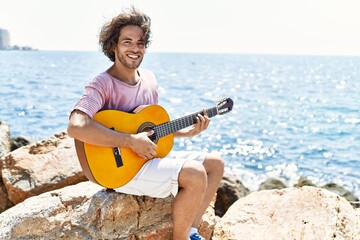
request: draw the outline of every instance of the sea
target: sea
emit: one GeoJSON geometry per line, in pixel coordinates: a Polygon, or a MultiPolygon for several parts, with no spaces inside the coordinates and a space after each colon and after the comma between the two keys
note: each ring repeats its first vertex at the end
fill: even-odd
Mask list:
{"type": "MultiPolygon", "coordinates": [[[[220,153],[226,161],[226,171],[237,176],[249,190],[257,190],[260,183],[269,178],[278,178],[289,186],[294,185],[300,177],[305,177],[319,186],[329,183],[337,183],[360,197],[360,56],[312,56],[176,53],[163,53],[147,52],[141,67],[154,71],[158,81],[160,97],[159,102],[168,112],[171,119],[176,119],[217,105],[218,101],[224,98],[231,98],[234,104],[231,112],[213,117],[208,129],[199,135],[190,139],[176,139],[173,150],[195,150],[220,153]]],[[[45,139],[56,133],[66,129],[70,110],[83,93],[84,87],[94,76],[110,67],[112,63],[100,52],[60,51],[0,51],[0,120],[10,125],[11,137],[25,136],[37,141],[45,139]]]]}

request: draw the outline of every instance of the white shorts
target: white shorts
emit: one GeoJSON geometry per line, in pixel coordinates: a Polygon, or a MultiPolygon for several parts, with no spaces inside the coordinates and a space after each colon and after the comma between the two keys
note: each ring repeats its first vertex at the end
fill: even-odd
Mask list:
{"type": "Polygon", "coordinates": [[[203,163],[206,156],[206,152],[172,151],[164,158],[159,158],[153,159],[147,162],[140,170],[130,182],[123,186],[119,188],[114,189],[115,191],[127,194],[142,196],[143,195],[159,198],[164,198],[170,195],[176,196],[178,189],[178,177],[181,169],[186,160],[194,160],[203,163]]]}

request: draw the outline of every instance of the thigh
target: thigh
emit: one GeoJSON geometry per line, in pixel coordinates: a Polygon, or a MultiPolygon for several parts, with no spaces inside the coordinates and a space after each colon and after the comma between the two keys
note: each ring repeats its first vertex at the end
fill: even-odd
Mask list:
{"type": "Polygon", "coordinates": [[[171,194],[175,196],[178,191],[178,177],[181,170],[184,164],[188,160],[192,160],[197,161],[203,163],[207,154],[199,152],[171,152],[168,156],[162,159],[158,158],[148,161],[131,181],[125,185],[119,188],[114,189],[115,191],[133,195],[145,195],[153,197],[163,198],[168,196],[171,194]]]}

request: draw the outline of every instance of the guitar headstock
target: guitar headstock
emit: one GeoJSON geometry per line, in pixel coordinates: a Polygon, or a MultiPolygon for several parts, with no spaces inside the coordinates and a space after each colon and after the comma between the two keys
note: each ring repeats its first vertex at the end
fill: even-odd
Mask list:
{"type": "Polygon", "coordinates": [[[218,114],[221,115],[227,113],[231,111],[233,107],[233,100],[230,98],[224,98],[217,102],[217,106],[218,114]]]}

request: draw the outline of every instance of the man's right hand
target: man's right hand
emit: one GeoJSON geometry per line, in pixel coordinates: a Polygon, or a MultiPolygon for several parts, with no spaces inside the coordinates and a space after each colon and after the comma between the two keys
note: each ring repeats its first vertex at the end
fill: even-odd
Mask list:
{"type": "Polygon", "coordinates": [[[156,151],[157,149],[157,145],[153,142],[150,140],[149,136],[151,136],[154,132],[155,131],[150,131],[148,132],[143,132],[136,134],[132,134],[131,137],[131,144],[130,148],[133,149],[131,150],[141,157],[146,160],[149,160],[155,157],[157,153],[156,151]]]}

